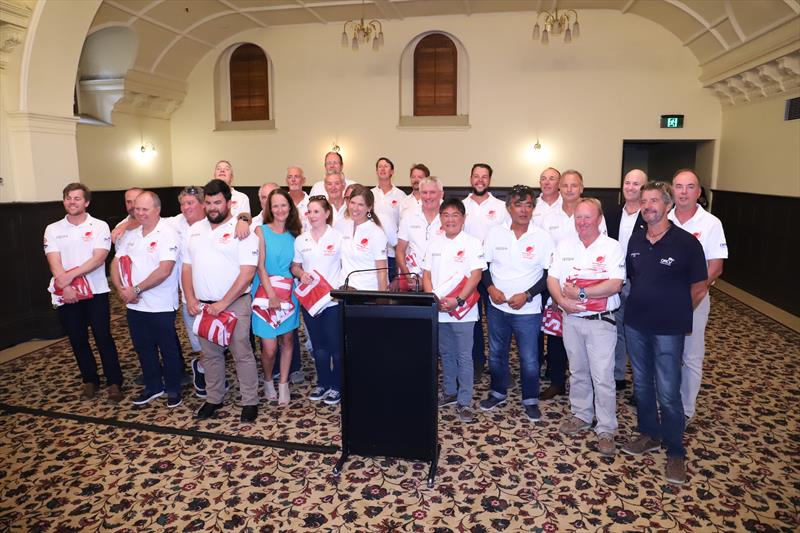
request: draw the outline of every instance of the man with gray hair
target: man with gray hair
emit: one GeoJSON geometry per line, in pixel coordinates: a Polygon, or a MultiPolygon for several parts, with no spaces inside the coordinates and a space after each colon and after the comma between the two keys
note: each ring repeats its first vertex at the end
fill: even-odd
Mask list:
{"type": "Polygon", "coordinates": [[[685,456],[683,437],[685,425],[683,405],[681,401],[681,369],[686,335],[693,332],[693,311],[706,295],[708,274],[705,255],[698,240],[669,221],[667,214],[673,203],[671,187],[664,182],[649,182],[642,187],[641,210],[647,226],[645,232],[634,232],[628,244],[626,265],[631,287],[625,318],[626,339],[633,372],[639,434],[621,449],[628,455],[639,455],[660,449],[663,440],[667,454],[665,473],[667,482],[680,485],[686,481],[685,456]]]}
{"type": "Polygon", "coordinates": [[[616,406],[616,394],[613,375],[616,338],[616,325],[613,313],[619,305],[619,294],[625,277],[624,257],[619,243],[601,232],[602,206],[595,198],[583,198],[577,202],[573,216],[577,235],[566,237],[558,243],[548,273],[548,289],[553,299],[563,311],[563,341],[568,357],[570,372],[570,390],[569,394],[572,417],[560,425],[560,431],[567,435],[577,434],[591,427],[593,420],[597,420],[595,431],[598,437],[597,448],[600,454],[612,457],[615,453],[614,435],[617,429],[616,406]]]}

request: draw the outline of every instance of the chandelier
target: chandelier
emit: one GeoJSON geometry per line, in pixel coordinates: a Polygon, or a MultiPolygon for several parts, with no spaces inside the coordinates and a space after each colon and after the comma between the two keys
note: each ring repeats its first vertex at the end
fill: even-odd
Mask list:
{"type": "Polygon", "coordinates": [[[539,20],[544,14],[543,27],[543,31],[541,31],[541,44],[548,45],[550,35],[559,35],[564,32],[564,43],[571,43],[573,37],[578,38],[580,34],[580,28],[576,11],[572,10],[563,10],[560,12],[556,9],[553,14],[547,11],[537,13],[536,23],[533,29],[533,39],[540,39],[540,27],[539,20]]]}
{"type": "Polygon", "coordinates": [[[362,15],[359,21],[353,20],[349,20],[344,23],[341,38],[341,47],[346,48],[350,42],[353,51],[357,51],[360,45],[368,44],[372,41],[372,49],[375,51],[379,50],[384,44],[384,36],[381,23],[377,20],[371,20],[365,23],[364,16],[364,0],[362,0],[362,15]],[[352,40],[348,33],[348,25],[350,25],[350,30],[352,33],[352,40]]]}

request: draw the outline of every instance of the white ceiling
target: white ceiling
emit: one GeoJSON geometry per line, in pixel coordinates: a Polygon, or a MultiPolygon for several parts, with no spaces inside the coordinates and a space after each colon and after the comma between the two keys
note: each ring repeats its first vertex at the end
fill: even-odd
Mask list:
{"type": "MultiPolygon", "coordinates": [[[[337,23],[361,17],[363,3],[359,0],[104,0],[95,17],[90,31],[118,25],[131,27],[139,35],[139,48],[135,68],[145,72],[184,80],[200,59],[210,50],[226,39],[246,30],[289,24],[337,23]]],[[[391,21],[414,17],[520,11],[532,14],[538,10],[552,10],[555,5],[560,9],[606,9],[635,14],[656,22],[671,32],[692,51],[702,65],[792,20],[800,20],[800,0],[365,0],[364,17],[391,21]]]]}

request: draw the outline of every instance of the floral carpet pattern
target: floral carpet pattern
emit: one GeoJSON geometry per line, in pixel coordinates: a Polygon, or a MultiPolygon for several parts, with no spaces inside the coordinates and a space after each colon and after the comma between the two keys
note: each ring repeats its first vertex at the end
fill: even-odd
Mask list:
{"type": "MultiPolygon", "coordinates": [[[[708,328],[704,383],[698,402],[698,415],[686,432],[688,484],[677,488],[663,481],[664,452],[606,458],[597,453],[594,433],[565,437],[557,428],[570,409],[566,395],[541,404],[543,419],[534,425],[524,417],[516,384],[507,403],[490,412],[477,411],[476,423],[462,424],[451,406],[440,411],[439,432],[441,451],[435,487],[426,487],[427,464],[386,458],[351,457],[339,479],[331,471],[339,455],[237,443],[5,410],[0,417],[0,531],[431,531],[800,531],[800,413],[796,403],[800,393],[800,336],[715,290],[708,328]]],[[[287,410],[263,401],[255,424],[240,424],[235,385],[226,397],[226,406],[214,420],[197,422],[192,415],[202,402],[185,389],[183,405],[170,411],[160,399],[138,409],[127,400],[116,406],[101,396],[91,401],[78,399],[79,378],[68,343],[63,341],[0,366],[0,403],[48,411],[237,436],[331,446],[339,446],[339,410],[306,400],[312,383],[293,386],[293,401],[287,410]]],[[[130,383],[139,370],[123,318],[111,323],[126,378],[130,383]]],[[[619,443],[620,447],[635,431],[635,409],[629,405],[630,388],[618,396],[619,443]]],[[[486,396],[490,379],[485,375],[475,388],[475,403],[486,396]]],[[[305,375],[313,377],[313,364],[304,352],[305,375]]],[[[126,387],[130,398],[137,387],[126,387]]]]}

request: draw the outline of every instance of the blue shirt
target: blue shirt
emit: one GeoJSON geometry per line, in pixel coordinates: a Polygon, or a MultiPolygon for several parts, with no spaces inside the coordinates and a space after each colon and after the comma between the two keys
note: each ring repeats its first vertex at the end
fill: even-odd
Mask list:
{"type": "Polygon", "coordinates": [[[634,232],[629,242],[626,259],[626,266],[631,285],[630,294],[626,302],[625,324],[644,334],[663,335],[680,335],[691,333],[693,312],[691,293],[691,284],[707,279],[707,266],[702,247],[697,239],[689,233],[672,224],[662,238],[653,245],[646,239],[646,231],[634,232]]]}

